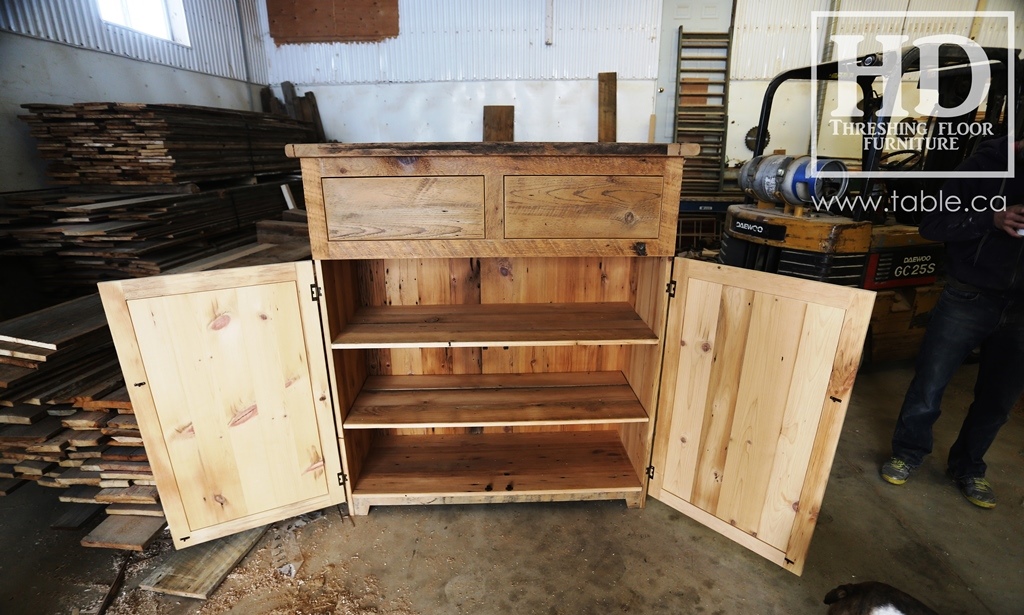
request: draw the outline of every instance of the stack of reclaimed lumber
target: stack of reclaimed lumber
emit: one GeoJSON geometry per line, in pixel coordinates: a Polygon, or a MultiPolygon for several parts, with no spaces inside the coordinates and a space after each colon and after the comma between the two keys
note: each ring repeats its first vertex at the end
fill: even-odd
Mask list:
{"type": "Polygon", "coordinates": [[[38,141],[38,149],[43,158],[51,161],[47,172],[55,183],[68,184],[139,185],[207,182],[244,176],[298,171],[298,160],[285,157],[284,146],[289,143],[313,142],[317,139],[314,124],[272,114],[185,105],[99,102],[67,105],[22,104],[31,114],[19,116],[29,124],[31,133],[38,141]]]}
{"type": "MultiPolygon", "coordinates": [[[[83,546],[140,550],[145,548],[163,529],[164,520],[151,469],[98,296],[93,294],[0,323],[0,495],[5,495],[30,482],[58,489],[64,512],[51,527],[77,529],[103,512],[109,516],[82,540],[83,546]]],[[[275,225],[267,243],[243,245],[172,269],[171,274],[309,259],[310,248],[301,209],[283,213],[287,226],[275,225]]]]}
{"type": "Polygon", "coordinates": [[[44,290],[92,289],[100,281],[158,274],[176,266],[254,241],[257,221],[279,217],[288,206],[282,190],[283,184],[293,196],[301,193],[298,179],[290,178],[260,184],[231,187],[192,194],[126,193],[109,190],[72,188],[0,194],[0,208],[7,220],[0,234],[7,235],[10,247],[0,251],[0,255],[38,257],[41,264],[37,273],[38,282],[44,290]]]}

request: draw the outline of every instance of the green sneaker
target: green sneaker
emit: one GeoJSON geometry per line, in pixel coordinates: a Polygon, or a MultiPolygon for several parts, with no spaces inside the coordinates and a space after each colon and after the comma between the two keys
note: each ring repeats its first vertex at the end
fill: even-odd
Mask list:
{"type": "Polygon", "coordinates": [[[900,458],[893,457],[882,465],[880,472],[881,477],[886,481],[895,485],[901,485],[905,483],[915,468],[900,458]]]}
{"type": "Polygon", "coordinates": [[[989,509],[994,508],[996,504],[996,498],[993,490],[989,482],[983,477],[970,477],[955,480],[961,492],[968,501],[977,506],[982,508],[989,509]]]}

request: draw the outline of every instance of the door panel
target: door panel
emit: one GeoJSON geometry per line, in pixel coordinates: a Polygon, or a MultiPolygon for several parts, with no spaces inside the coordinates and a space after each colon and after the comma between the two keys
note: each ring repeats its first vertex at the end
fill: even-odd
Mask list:
{"type": "Polygon", "coordinates": [[[649,493],[799,574],[817,515],[859,359],[875,293],[684,259],[676,259],[677,297],[671,302],[654,456],[655,476],[649,493]]]}
{"type": "Polygon", "coordinates": [[[314,279],[311,262],[160,277],[160,283],[127,281],[101,284],[101,293],[126,379],[147,451],[176,547],[187,546],[345,500],[343,489],[337,485],[340,459],[330,401],[318,308],[308,293],[314,279]]]}

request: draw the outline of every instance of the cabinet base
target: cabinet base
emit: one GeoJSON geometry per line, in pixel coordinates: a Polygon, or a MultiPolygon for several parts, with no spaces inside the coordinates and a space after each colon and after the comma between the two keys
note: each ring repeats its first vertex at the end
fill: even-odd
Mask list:
{"type": "Polygon", "coordinates": [[[585,493],[544,493],[530,494],[526,493],[485,495],[477,494],[453,495],[353,495],[353,501],[350,507],[350,514],[357,516],[367,515],[371,506],[394,505],[431,505],[476,504],[581,501],[616,500],[623,499],[629,508],[642,508],[643,499],[641,490],[634,491],[585,493]]]}

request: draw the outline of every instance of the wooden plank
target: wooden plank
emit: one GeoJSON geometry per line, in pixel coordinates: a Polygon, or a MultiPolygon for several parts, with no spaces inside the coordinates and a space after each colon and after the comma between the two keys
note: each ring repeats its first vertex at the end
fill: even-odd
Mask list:
{"type": "Polygon", "coordinates": [[[598,142],[617,142],[617,72],[603,72],[598,74],[598,142]]]}
{"type": "Polygon", "coordinates": [[[39,422],[29,425],[10,425],[0,428],[0,444],[19,444],[24,445],[41,443],[53,437],[63,429],[60,418],[55,417],[47,417],[39,422]]]}
{"type": "Polygon", "coordinates": [[[326,210],[327,235],[331,241],[358,239],[382,240],[387,239],[482,239],[484,235],[484,179],[479,176],[461,177],[362,177],[328,178],[323,179],[323,196],[330,205],[326,210]]]}
{"type": "Polygon", "coordinates": [[[61,507],[63,511],[62,515],[50,525],[50,529],[55,529],[76,530],[81,528],[103,511],[103,506],[94,504],[68,504],[61,507]]]}
{"type": "Polygon", "coordinates": [[[76,468],[70,468],[66,470],[56,479],[58,484],[66,487],[76,485],[98,486],[101,480],[98,472],[89,472],[76,468]]]}
{"type": "Polygon", "coordinates": [[[354,496],[413,494],[447,495],[492,493],[496,496],[553,492],[595,492],[641,490],[641,485],[615,431],[572,431],[574,432],[457,434],[380,437],[353,488],[354,496]]]}
{"type": "Polygon", "coordinates": [[[80,431],[76,430],[69,436],[69,445],[76,447],[81,447],[85,448],[98,447],[107,442],[110,439],[99,430],[90,430],[80,431]]]}
{"type": "Polygon", "coordinates": [[[158,504],[143,504],[118,503],[106,505],[105,509],[107,515],[126,515],[149,516],[164,518],[162,507],[158,504]]]}
{"type": "Polygon", "coordinates": [[[115,504],[156,504],[160,500],[156,488],[149,486],[134,485],[126,488],[119,488],[103,489],[95,496],[95,500],[100,503],[115,504]]]}
{"type": "Polygon", "coordinates": [[[656,344],[659,338],[634,311],[628,303],[595,303],[591,304],[527,304],[447,305],[443,306],[409,305],[359,309],[349,324],[334,340],[333,347],[337,349],[386,347],[390,348],[433,347],[622,344],[656,344]]]}
{"type": "Polygon", "coordinates": [[[30,425],[38,422],[47,416],[46,409],[33,405],[22,404],[9,408],[0,408],[0,423],[11,424],[30,425]]]}
{"type": "Polygon", "coordinates": [[[107,517],[104,521],[81,540],[81,545],[86,547],[119,549],[137,551],[144,551],[157,536],[165,525],[164,519],[152,517],[115,515],[107,517]]]}
{"type": "Polygon", "coordinates": [[[5,321],[0,324],[0,341],[56,350],[80,337],[106,327],[106,322],[98,294],[92,294],[5,321]]]}
{"type": "MultiPolygon", "coordinates": [[[[625,381],[616,385],[590,384],[594,379],[585,374],[562,374],[564,381],[575,375],[579,381],[567,386],[530,387],[530,375],[476,377],[456,376],[457,385],[447,385],[443,377],[422,376],[442,385],[437,388],[417,384],[410,376],[405,387],[393,387],[387,390],[364,387],[345,419],[345,428],[398,428],[514,425],[605,424],[648,421],[647,413],[625,381]],[[488,386],[483,383],[503,380],[516,386],[488,386]],[[481,380],[479,386],[471,386],[475,379],[481,380]]],[[[538,378],[543,382],[552,378],[538,378]]]]}
{"type": "Polygon", "coordinates": [[[95,498],[101,492],[100,488],[91,486],[81,485],[77,485],[68,488],[63,491],[59,497],[60,502],[92,504],[98,503],[95,498]]]}
{"type": "Polygon", "coordinates": [[[660,175],[647,177],[627,176],[510,176],[504,177],[505,237],[524,239],[571,239],[575,238],[644,239],[658,239],[660,227],[663,179],[660,175]]]}
{"type": "Polygon", "coordinates": [[[514,113],[515,107],[511,105],[485,105],[483,109],[483,133],[482,140],[488,142],[509,142],[514,141],[514,113]]]}
{"type": "Polygon", "coordinates": [[[0,479],[0,496],[4,496],[8,495],[25,484],[28,481],[14,478],[8,479],[0,479]]]}
{"type": "Polygon", "coordinates": [[[41,476],[56,467],[54,463],[43,461],[39,461],[25,460],[14,466],[15,471],[27,476],[41,476]]]}
{"type": "Polygon", "coordinates": [[[142,589],[164,594],[207,600],[226,577],[257,543],[266,531],[265,526],[209,542],[191,549],[175,552],[167,558],[139,584],[142,589]]]}
{"type": "Polygon", "coordinates": [[[124,409],[132,409],[130,397],[125,387],[121,387],[106,395],[100,399],[85,401],[80,404],[80,407],[86,410],[107,409],[115,409],[119,410],[124,409]]]}
{"type": "Polygon", "coordinates": [[[65,418],[61,421],[64,427],[70,428],[76,430],[95,430],[100,428],[104,425],[112,418],[110,414],[106,412],[98,412],[80,411],[71,416],[65,418]]]}

